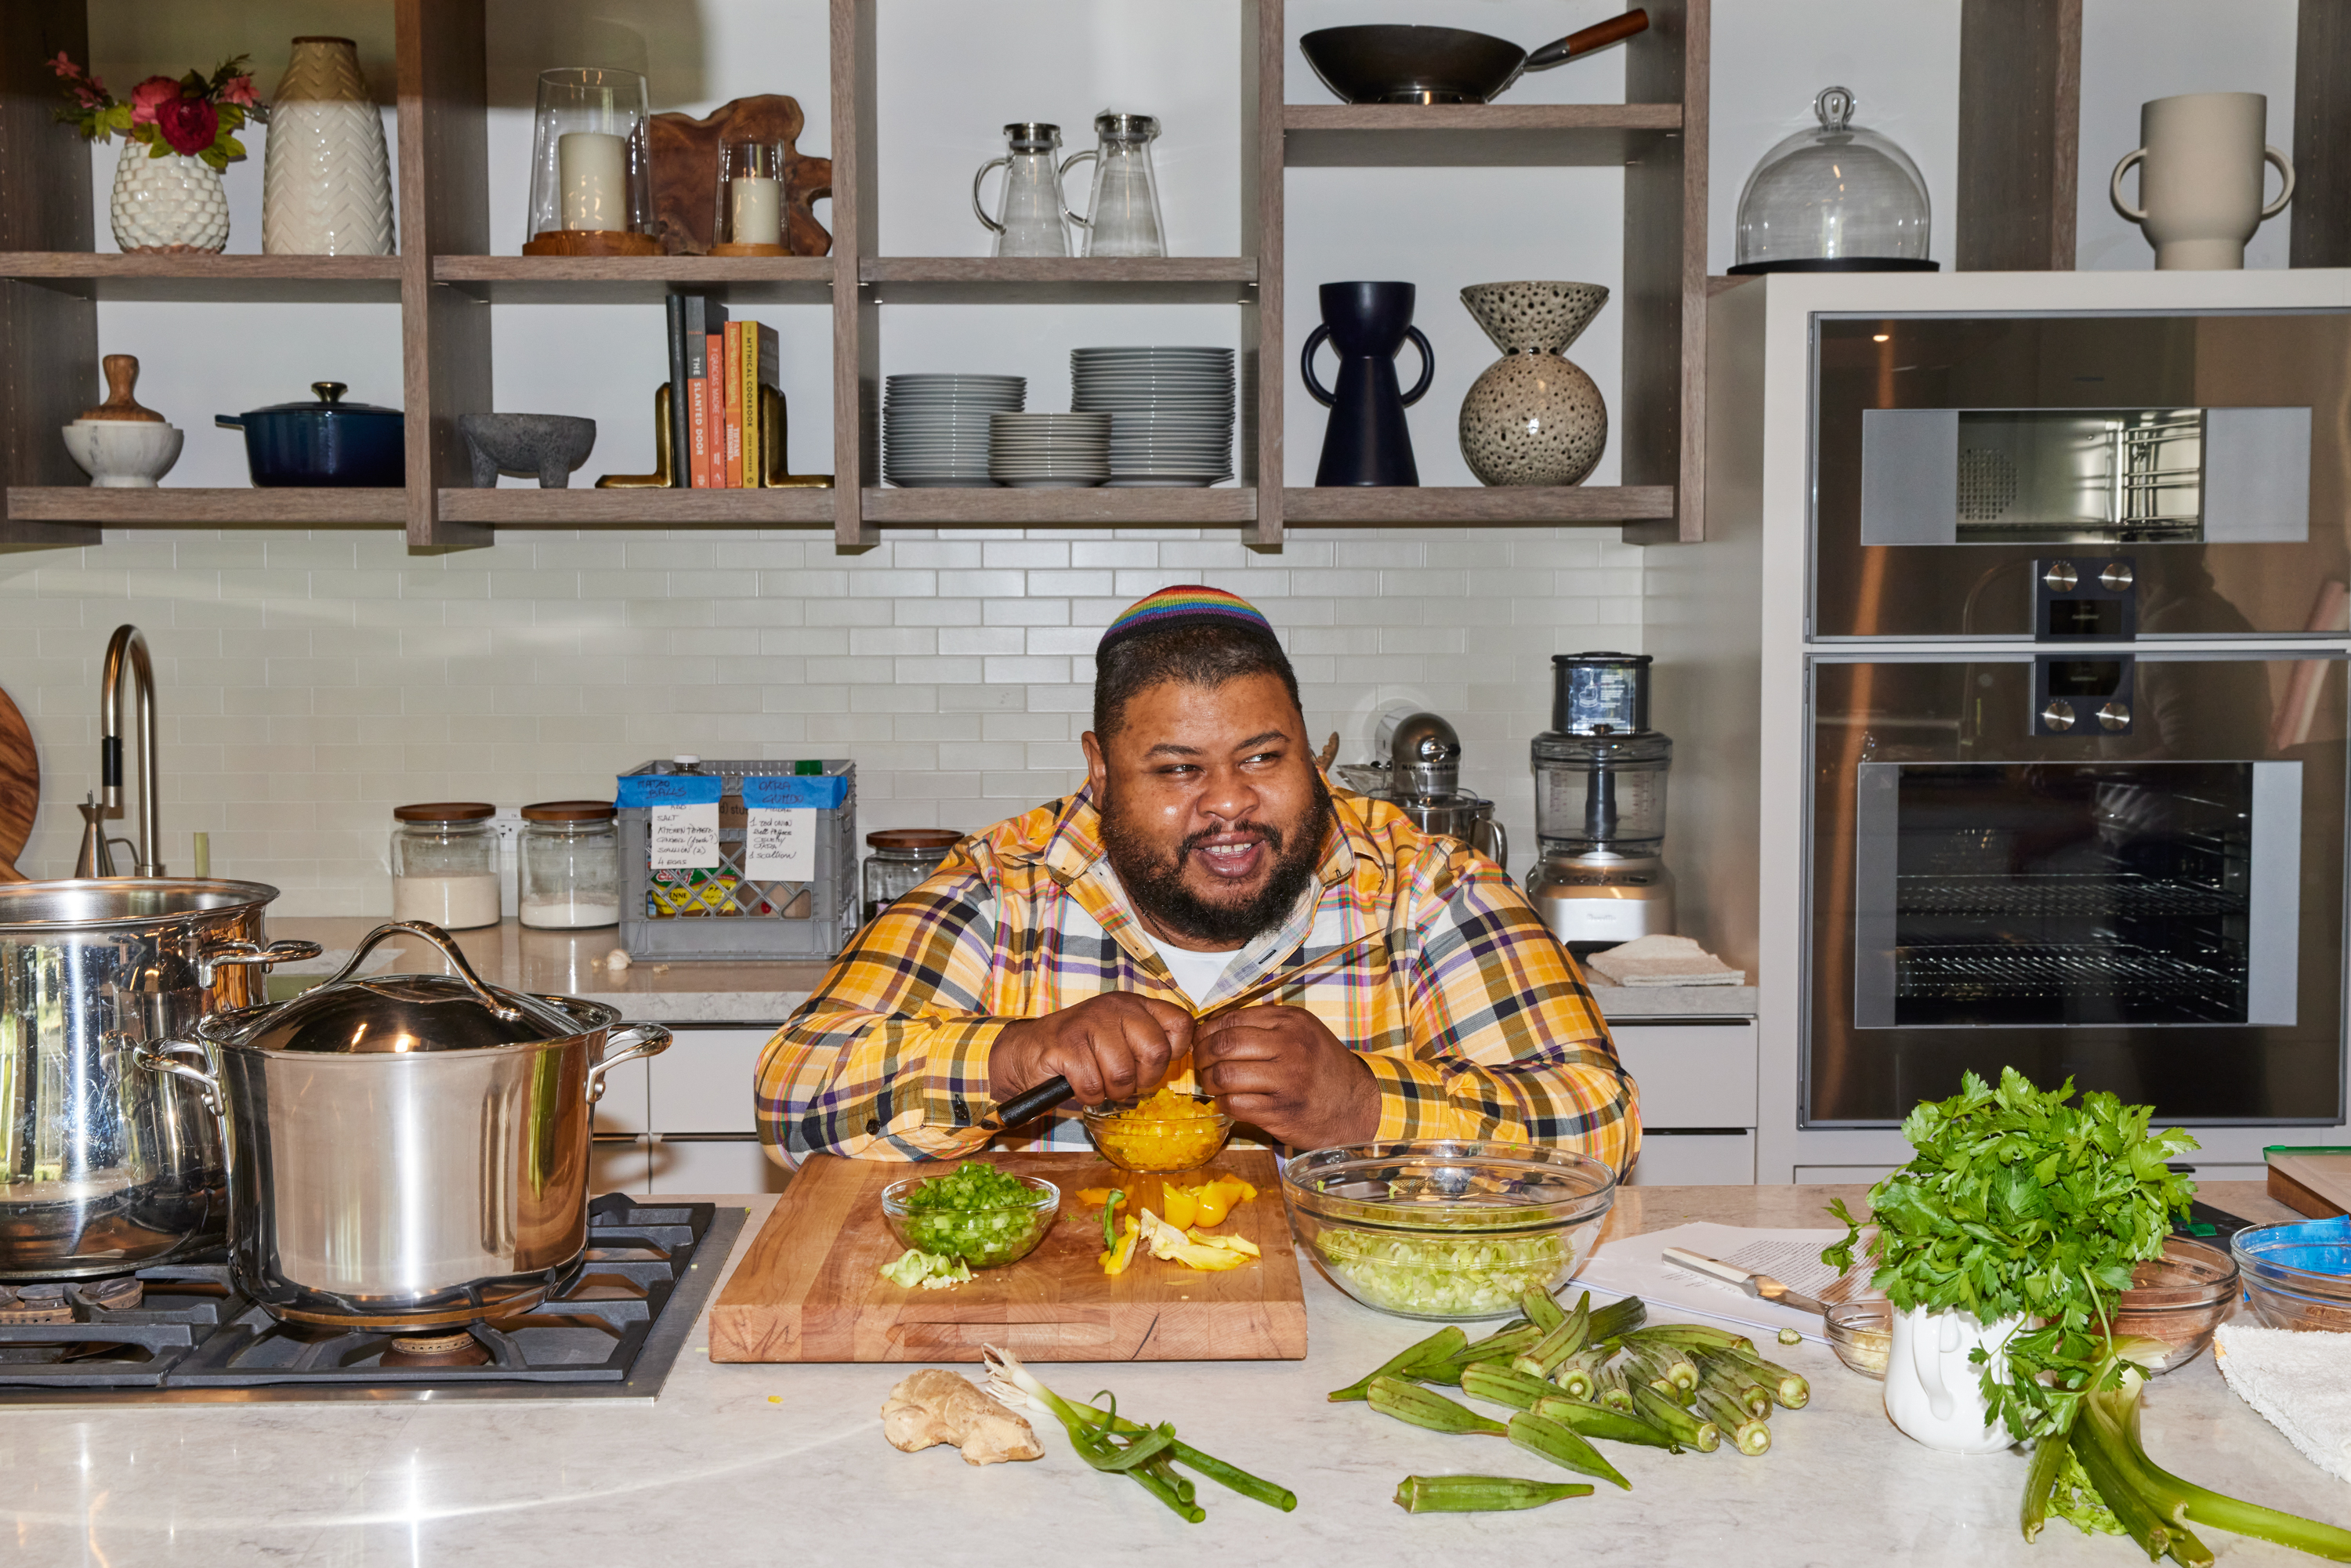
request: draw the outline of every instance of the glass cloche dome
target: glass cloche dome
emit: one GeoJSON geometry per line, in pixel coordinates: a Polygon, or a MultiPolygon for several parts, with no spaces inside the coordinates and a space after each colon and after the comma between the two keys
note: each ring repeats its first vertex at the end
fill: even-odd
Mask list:
{"type": "Polygon", "coordinates": [[[1836,85],[1822,90],[1813,103],[1820,126],[1788,137],[1767,152],[1747,181],[1738,208],[1736,264],[1730,270],[1737,274],[1800,270],[1936,270],[1938,265],[1928,258],[1930,215],[1927,186],[1915,162],[1894,142],[1881,134],[1850,124],[1856,99],[1848,89],[1836,85]]]}

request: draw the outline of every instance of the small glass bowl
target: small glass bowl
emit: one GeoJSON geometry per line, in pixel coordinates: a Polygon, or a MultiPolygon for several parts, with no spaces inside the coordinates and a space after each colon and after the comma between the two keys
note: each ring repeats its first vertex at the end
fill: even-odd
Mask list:
{"type": "Polygon", "coordinates": [[[2260,1322],[2268,1327],[2297,1331],[2351,1331],[2351,1224],[2339,1218],[2253,1227],[2236,1232],[2231,1239],[2231,1254],[2240,1269],[2245,1295],[2260,1322]]]}
{"type": "Polygon", "coordinates": [[[2189,1363],[2210,1344],[2219,1325],[2228,1317],[2240,1295],[2240,1269],[2234,1260],[2212,1245],[2179,1236],[2167,1238],[2163,1258],[2136,1264],[2133,1287],[2119,1298],[2113,1318],[2117,1335],[2153,1338],[2172,1345],[2173,1353],[2156,1372],[2158,1376],[2189,1363]]]}
{"type": "MultiPolygon", "coordinates": [[[[1213,1108],[1201,1116],[1176,1118],[1139,1118],[1133,1114],[1135,1101],[1083,1109],[1083,1126],[1096,1151],[1112,1166],[1131,1173],[1154,1175],[1188,1172],[1203,1166],[1223,1150],[1234,1125],[1233,1117],[1213,1108]]],[[[1213,1101],[1200,1100],[1203,1107],[1213,1107],[1213,1101]]]]}
{"type": "Polygon", "coordinates": [[[1441,1322],[1509,1317],[1528,1291],[1555,1292],[1573,1278],[1596,1245],[1617,1188],[1610,1167],[1585,1155],[1516,1143],[1420,1141],[1323,1149],[1296,1155],[1283,1166],[1282,1187],[1293,1234],[1334,1284],[1357,1301],[1391,1315],[1441,1322]]]}
{"type": "Polygon", "coordinates": [[[882,1207],[888,1228],[902,1246],[959,1260],[974,1270],[1002,1267],[1017,1261],[1034,1250],[1052,1228],[1061,1199],[1060,1188],[1050,1181],[1008,1172],[1036,1196],[1029,1203],[987,1209],[911,1209],[905,1200],[931,1176],[912,1177],[891,1184],[882,1193],[882,1207]]]}
{"type": "Polygon", "coordinates": [[[1827,1338],[1839,1359],[1850,1369],[1872,1379],[1885,1379],[1891,1338],[1892,1308],[1889,1301],[1882,1297],[1868,1297],[1830,1304],[1824,1319],[1827,1338]]]}

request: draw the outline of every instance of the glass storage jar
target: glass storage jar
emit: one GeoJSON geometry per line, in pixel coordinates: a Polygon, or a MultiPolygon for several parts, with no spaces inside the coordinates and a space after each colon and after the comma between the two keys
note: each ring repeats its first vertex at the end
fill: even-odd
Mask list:
{"type": "Polygon", "coordinates": [[[944,861],[949,850],[965,836],[952,830],[904,829],[878,831],[866,834],[866,843],[874,852],[862,862],[863,918],[870,923],[882,910],[928,878],[944,861]]]}
{"type": "Polygon", "coordinates": [[[491,825],[496,807],[480,802],[437,802],[397,806],[390,849],[393,919],[425,921],[451,931],[496,925],[501,917],[496,836],[491,825]]]}
{"type": "Polygon", "coordinates": [[[1738,204],[1735,274],[1837,270],[1938,270],[1938,264],[1929,259],[1930,210],[1927,184],[1914,162],[1890,138],[1850,123],[1856,99],[1847,88],[1829,87],[1817,95],[1813,105],[1820,125],[1790,136],[1768,151],[1750,175],[1738,204]]]}
{"type": "Polygon", "coordinates": [[[593,800],[564,800],[523,806],[523,825],[518,846],[519,919],[528,927],[563,929],[615,925],[620,914],[619,841],[614,804],[593,800]]]}

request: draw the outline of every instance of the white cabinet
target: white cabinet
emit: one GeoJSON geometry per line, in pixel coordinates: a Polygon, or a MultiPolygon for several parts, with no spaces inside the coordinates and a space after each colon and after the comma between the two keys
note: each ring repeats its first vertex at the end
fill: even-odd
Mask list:
{"type": "Polygon", "coordinates": [[[791,1175],[770,1158],[756,1136],[660,1141],[648,1148],[649,1191],[655,1194],[730,1195],[783,1191],[791,1175]]]}
{"type": "Polygon", "coordinates": [[[1753,1132],[1681,1134],[1645,1129],[1642,1149],[1627,1186],[1752,1185],[1755,1179],[1753,1132]]]}
{"type": "Polygon", "coordinates": [[[641,1194],[726,1194],[781,1191],[789,1175],[768,1158],[758,1138],[753,1101],[754,1079],[759,1054],[775,1031],[775,1026],[673,1024],[671,1047],[645,1061],[625,1064],[610,1076],[595,1118],[599,1138],[590,1155],[596,1190],[641,1194]]]}
{"type": "Polygon", "coordinates": [[[775,1030],[758,1027],[699,1027],[672,1026],[673,1042],[666,1051],[649,1060],[650,1130],[663,1134],[752,1133],[756,1126],[752,1096],[758,1060],[775,1030]]]}
{"type": "Polygon", "coordinates": [[[1757,1047],[1754,1025],[1745,1022],[1713,1024],[1655,1024],[1623,1021],[1611,1026],[1620,1060],[1638,1085],[1644,1128],[1729,1130],[1751,1129],[1757,1124],[1757,1047]]]}
{"type": "Polygon", "coordinates": [[[1741,1021],[1700,1024],[1619,1020],[1611,1025],[1619,1058],[1638,1086],[1644,1138],[1640,1158],[1627,1181],[1634,1186],[1695,1185],[1751,1185],[1755,1179],[1754,1128],[1757,1124],[1757,1046],[1754,1025],[1741,1021]]]}

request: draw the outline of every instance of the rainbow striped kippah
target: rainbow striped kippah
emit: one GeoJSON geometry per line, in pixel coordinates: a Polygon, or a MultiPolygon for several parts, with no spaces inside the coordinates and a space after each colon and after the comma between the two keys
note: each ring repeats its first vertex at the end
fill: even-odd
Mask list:
{"type": "Polygon", "coordinates": [[[1203,585],[1185,585],[1164,589],[1137,601],[1112,622],[1098,643],[1098,654],[1126,639],[1147,632],[1191,623],[1215,623],[1244,630],[1277,642],[1272,628],[1259,611],[1235,594],[1203,585]]]}

